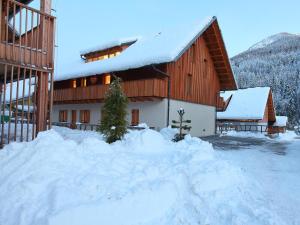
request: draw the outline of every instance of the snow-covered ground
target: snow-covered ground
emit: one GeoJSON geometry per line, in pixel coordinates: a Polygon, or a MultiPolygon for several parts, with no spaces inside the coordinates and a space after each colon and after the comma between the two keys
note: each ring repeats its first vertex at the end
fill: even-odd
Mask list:
{"type": "Polygon", "coordinates": [[[237,224],[269,224],[288,225],[300,223],[300,216],[297,210],[300,208],[300,141],[291,141],[286,155],[281,156],[256,149],[239,151],[215,151],[210,143],[188,136],[178,144],[170,141],[172,131],[165,129],[161,133],[148,129],[128,133],[124,140],[109,145],[104,142],[102,136],[96,133],[72,130],[65,128],[57,128],[39,134],[37,139],[28,143],[14,143],[7,146],[0,153],[0,225],[43,225],[120,224],[124,225],[159,224],[169,225],[184,224],[215,224],[220,225],[237,224]]]}

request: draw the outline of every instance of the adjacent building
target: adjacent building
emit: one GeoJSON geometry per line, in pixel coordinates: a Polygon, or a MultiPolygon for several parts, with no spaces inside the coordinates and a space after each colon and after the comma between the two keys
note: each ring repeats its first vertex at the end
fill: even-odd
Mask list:
{"type": "Polygon", "coordinates": [[[51,126],[52,96],[52,81],[54,65],[53,63],[54,41],[54,27],[55,19],[51,14],[51,0],[39,0],[40,9],[33,8],[29,5],[35,2],[32,0],[1,0],[0,3],[0,112],[1,124],[0,129],[1,133],[0,142],[0,147],[4,144],[14,141],[32,140],[39,131],[45,130],[51,126]]]}
{"type": "Polygon", "coordinates": [[[256,87],[254,88],[239,89],[234,91],[226,91],[221,94],[223,104],[218,110],[217,116],[218,126],[225,128],[232,128],[236,130],[247,131],[258,131],[272,133],[285,132],[286,123],[288,118],[280,116],[276,116],[273,99],[272,91],[270,87],[256,87]]]}

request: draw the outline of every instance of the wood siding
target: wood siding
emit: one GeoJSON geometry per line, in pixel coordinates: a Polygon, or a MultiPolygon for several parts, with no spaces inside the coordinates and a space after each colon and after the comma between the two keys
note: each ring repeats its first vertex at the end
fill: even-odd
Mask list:
{"type": "MultiPolygon", "coordinates": [[[[84,103],[93,102],[99,102],[103,100],[106,92],[108,89],[109,85],[92,85],[92,86],[73,88],[62,89],[58,89],[54,90],[54,94],[53,99],[54,103],[58,104],[61,103],[79,103],[86,102],[84,103]]],[[[163,98],[167,97],[167,91],[166,84],[167,84],[166,80],[160,79],[145,79],[147,80],[142,80],[128,81],[122,82],[122,87],[124,92],[128,98],[133,98],[143,100],[145,96],[150,100],[152,97],[157,98],[163,98]]]]}
{"type": "Polygon", "coordinates": [[[30,7],[14,0],[7,0],[5,1],[0,1],[1,7],[0,15],[1,19],[0,28],[0,61],[7,62],[14,64],[40,69],[51,71],[53,70],[53,63],[55,18],[47,13],[30,7]],[[10,25],[6,18],[10,17],[10,25]]]}
{"type": "Polygon", "coordinates": [[[210,54],[203,37],[199,37],[195,43],[175,62],[167,64],[166,69],[167,74],[169,74],[171,79],[171,98],[174,99],[207,105],[216,106],[218,93],[220,90],[220,84],[219,79],[214,67],[214,64],[211,58],[210,54]],[[191,91],[186,89],[191,86],[191,91]],[[188,80],[191,75],[191,81],[188,80]],[[189,81],[191,84],[188,84],[189,81]]]}

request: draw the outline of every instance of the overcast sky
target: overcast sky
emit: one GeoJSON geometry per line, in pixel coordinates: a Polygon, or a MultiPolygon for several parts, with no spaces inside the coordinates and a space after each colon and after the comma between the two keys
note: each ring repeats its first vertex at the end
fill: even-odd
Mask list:
{"type": "Polygon", "coordinates": [[[300,0],[217,0],[213,1],[191,0],[84,0],[53,0],[53,7],[56,11],[58,29],[57,30],[58,59],[61,64],[66,60],[75,56],[79,57],[78,49],[93,46],[96,40],[99,44],[120,37],[127,37],[156,32],[166,28],[180,26],[193,23],[202,19],[208,16],[217,16],[223,35],[230,58],[231,57],[247,49],[252,45],[266,37],[281,32],[300,33],[300,0]]]}

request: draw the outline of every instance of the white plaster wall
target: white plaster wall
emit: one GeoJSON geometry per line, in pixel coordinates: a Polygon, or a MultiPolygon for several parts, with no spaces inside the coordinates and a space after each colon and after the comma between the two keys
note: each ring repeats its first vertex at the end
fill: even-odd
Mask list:
{"type": "Polygon", "coordinates": [[[171,100],[170,103],[170,125],[172,120],[178,120],[179,118],[177,111],[179,108],[183,108],[185,111],[184,119],[190,119],[192,128],[190,132],[191,136],[205,136],[214,135],[215,133],[215,123],[216,111],[215,107],[211,106],[204,105],[192,103],[181,101],[175,100],[171,100]]]}
{"type": "Polygon", "coordinates": [[[149,102],[133,102],[129,103],[128,108],[128,113],[127,120],[131,122],[131,110],[134,109],[139,109],[139,115],[140,123],[145,123],[150,127],[155,127],[156,130],[159,130],[167,126],[167,100],[165,99],[161,100],[149,102]]]}
{"type": "Polygon", "coordinates": [[[90,110],[90,124],[97,124],[100,122],[101,116],[101,110],[102,104],[100,103],[97,103],[93,104],[71,104],[57,105],[53,105],[53,122],[59,122],[59,111],[62,110],[68,110],[68,121],[70,124],[72,116],[71,113],[72,110],[77,110],[77,122],[79,122],[80,110],[90,110]]]}
{"type": "MultiPolygon", "coordinates": [[[[166,126],[167,114],[167,100],[166,99],[162,100],[143,102],[129,102],[127,112],[128,112],[127,119],[130,126],[131,120],[131,109],[139,109],[139,117],[140,123],[146,123],[148,126],[153,127],[158,130],[166,126]]],[[[79,123],[79,116],[80,110],[90,110],[90,124],[99,124],[101,116],[101,109],[103,105],[102,103],[98,103],[94,104],[76,104],[54,105],[53,108],[53,122],[59,122],[59,110],[68,110],[68,122],[71,122],[71,110],[77,110],[77,120],[79,123]]]]}
{"type": "MultiPolygon", "coordinates": [[[[184,118],[192,120],[191,124],[192,128],[190,134],[194,136],[207,136],[215,134],[215,107],[191,103],[175,100],[170,100],[170,125],[172,120],[178,120],[178,115],[177,110],[181,107],[185,109],[185,114],[184,118]]],[[[146,123],[148,126],[153,127],[157,130],[166,127],[167,113],[167,98],[162,100],[142,102],[130,102],[128,106],[128,110],[127,120],[130,126],[131,120],[131,109],[139,109],[139,117],[140,123],[146,123]]],[[[68,110],[68,122],[71,122],[71,110],[77,110],[77,121],[79,121],[79,110],[90,110],[90,117],[91,119],[90,124],[99,124],[101,116],[101,109],[103,105],[102,103],[98,103],[94,104],[77,104],[55,105],[53,107],[53,122],[59,122],[59,110],[68,110]]]]}

